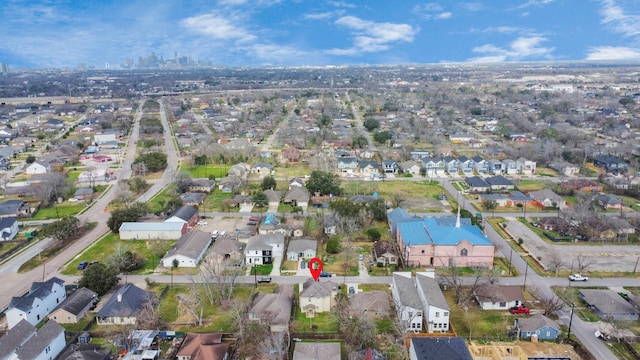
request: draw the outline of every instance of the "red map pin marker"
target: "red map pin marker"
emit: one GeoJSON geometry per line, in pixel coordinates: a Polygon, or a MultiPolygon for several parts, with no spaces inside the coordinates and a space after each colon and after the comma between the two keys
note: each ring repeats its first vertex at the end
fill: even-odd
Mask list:
{"type": "Polygon", "coordinates": [[[322,271],[322,262],[319,258],[315,257],[317,258],[312,258],[309,262],[309,269],[314,280],[314,281],[318,281],[318,279],[322,271]],[[318,264],[315,267],[314,264],[318,264]]]}

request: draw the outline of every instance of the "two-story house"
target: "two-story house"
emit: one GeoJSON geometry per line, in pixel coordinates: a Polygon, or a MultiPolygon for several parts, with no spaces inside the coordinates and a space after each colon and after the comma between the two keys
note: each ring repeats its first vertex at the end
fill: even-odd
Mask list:
{"type": "Polygon", "coordinates": [[[63,280],[54,277],[44,282],[34,282],[26,295],[19,297],[13,297],[6,312],[7,324],[10,329],[15,326],[22,320],[26,320],[34,326],[43,320],[62,302],[66,299],[66,293],[63,280]]]}
{"type": "Polygon", "coordinates": [[[245,260],[247,264],[254,264],[258,265],[265,264],[272,264],[274,256],[283,256],[284,252],[284,235],[281,233],[272,233],[270,234],[259,234],[249,238],[245,250],[245,260]]]}

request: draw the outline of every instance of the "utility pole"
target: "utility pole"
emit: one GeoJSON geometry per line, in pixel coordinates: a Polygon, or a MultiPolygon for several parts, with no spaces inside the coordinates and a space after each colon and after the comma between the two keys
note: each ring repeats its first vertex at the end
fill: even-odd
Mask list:
{"type": "Polygon", "coordinates": [[[574,313],[575,303],[572,303],[571,310],[570,318],[570,322],[568,328],[568,333],[567,337],[568,341],[570,339],[572,323],[574,313]]]}
{"type": "Polygon", "coordinates": [[[527,261],[525,259],[525,266],[526,264],[524,279],[523,286],[523,290],[525,290],[526,286],[527,277],[529,265],[527,261]]]}

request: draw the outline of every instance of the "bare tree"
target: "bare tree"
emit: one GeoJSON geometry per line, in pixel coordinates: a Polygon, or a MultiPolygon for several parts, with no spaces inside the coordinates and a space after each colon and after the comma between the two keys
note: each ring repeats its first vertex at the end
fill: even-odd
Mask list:
{"type": "Polygon", "coordinates": [[[549,263],[552,271],[554,271],[554,275],[557,277],[559,272],[565,265],[565,263],[562,257],[559,253],[555,252],[550,256],[549,263]]]}
{"type": "Polygon", "coordinates": [[[259,354],[266,354],[270,360],[283,360],[287,358],[287,350],[289,347],[289,334],[288,330],[281,332],[268,332],[262,341],[258,344],[257,348],[259,354]]]}
{"type": "Polygon", "coordinates": [[[463,277],[462,268],[455,266],[455,262],[451,261],[448,266],[442,267],[443,272],[439,278],[441,286],[445,287],[449,287],[454,290],[456,303],[461,306],[466,306],[469,301],[473,298],[474,294],[478,288],[488,286],[498,285],[500,278],[495,270],[488,269],[480,270],[476,275],[471,282],[463,281],[463,277]]]}
{"type": "Polygon", "coordinates": [[[587,257],[584,255],[578,255],[575,259],[576,265],[577,263],[577,268],[578,272],[582,272],[586,271],[588,267],[589,267],[595,263],[595,259],[587,257]]]}
{"type": "Polygon", "coordinates": [[[204,317],[204,302],[199,291],[197,284],[193,282],[189,289],[189,294],[177,294],[178,302],[178,309],[182,309],[182,311],[188,313],[192,318],[194,323],[198,325],[198,326],[202,326],[204,317]]]}
{"type": "Polygon", "coordinates": [[[159,299],[156,297],[151,297],[145,304],[141,311],[137,314],[136,319],[136,324],[137,328],[152,329],[159,329],[164,328],[165,325],[161,318],[159,310],[159,299]]]}
{"type": "Polygon", "coordinates": [[[547,316],[551,315],[560,310],[565,306],[563,300],[558,297],[554,295],[550,297],[544,295],[540,293],[538,289],[534,287],[528,287],[529,292],[533,297],[539,301],[543,308],[543,315],[547,316]]]}
{"type": "Polygon", "coordinates": [[[204,292],[211,305],[215,303],[221,304],[225,301],[231,300],[234,288],[236,284],[238,276],[240,276],[242,271],[239,267],[234,267],[230,259],[210,259],[202,263],[199,268],[199,275],[204,292]]]}

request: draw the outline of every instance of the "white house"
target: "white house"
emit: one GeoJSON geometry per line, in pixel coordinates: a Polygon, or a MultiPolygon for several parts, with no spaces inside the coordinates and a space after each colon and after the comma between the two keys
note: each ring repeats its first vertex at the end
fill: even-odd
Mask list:
{"type": "Polygon", "coordinates": [[[38,330],[26,320],[21,320],[17,325],[9,330],[0,340],[0,358],[5,359],[51,360],[56,358],[65,348],[66,344],[64,328],[55,321],[51,320],[46,323],[38,330]]]}
{"type": "Polygon", "coordinates": [[[178,222],[123,222],[119,229],[120,240],[150,240],[154,239],[163,240],[174,240],[178,239],[187,232],[187,224],[178,222]]]}
{"type": "Polygon", "coordinates": [[[393,276],[392,291],[394,303],[402,328],[406,331],[422,332],[423,324],[423,314],[422,305],[418,296],[415,283],[411,277],[411,273],[401,272],[394,272],[393,276]]]}
{"type": "Polygon", "coordinates": [[[484,286],[480,287],[474,291],[475,299],[483,310],[506,310],[515,306],[522,305],[525,301],[523,293],[520,286],[508,286],[494,285],[492,286],[484,286]]]}
{"type": "Polygon", "coordinates": [[[247,264],[271,264],[274,257],[278,256],[282,257],[284,253],[284,235],[281,233],[273,233],[269,234],[258,234],[248,239],[247,246],[245,250],[245,260],[247,264]]]}
{"type": "Polygon", "coordinates": [[[111,142],[117,142],[116,134],[112,133],[108,134],[98,134],[94,135],[94,141],[95,145],[100,145],[104,143],[111,142]]]}
{"type": "Polygon", "coordinates": [[[66,299],[66,293],[63,280],[54,277],[44,282],[34,282],[27,294],[21,297],[13,297],[6,312],[8,328],[10,329],[17,325],[22,320],[26,320],[34,326],[46,318],[60,303],[66,299]]]}
{"type": "Polygon", "coordinates": [[[41,162],[37,160],[27,166],[25,170],[26,174],[32,175],[37,174],[42,174],[46,173],[51,172],[51,167],[49,164],[41,162]]]}
{"type": "Polygon", "coordinates": [[[128,324],[132,325],[136,323],[137,317],[142,309],[153,299],[154,293],[150,291],[145,291],[130,283],[128,283],[119,289],[109,298],[101,309],[96,313],[96,320],[98,325],[123,325],[128,324]]]}
{"type": "Polygon", "coordinates": [[[307,318],[312,318],[317,313],[329,312],[333,306],[335,297],[338,291],[338,284],[330,281],[326,282],[319,282],[308,279],[307,281],[300,285],[300,292],[299,296],[300,300],[300,308],[301,312],[305,313],[307,318]]]}
{"type": "Polygon", "coordinates": [[[310,259],[316,257],[317,241],[312,239],[293,239],[289,241],[287,253],[287,259],[291,261],[297,261],[300,259],[310,259]]]}
{"type": "Polygon", "coordinates": [[[428,333],[441,332],[449,332],[449,326],[450,309],[435,278],[435,273],[431,272],[420,272],[416,273],[416,277],[412,278],[410,272],[393,272],[393,297],[398,315],[402,322],[402,325],[406,331],[421,332],[424,320],[428,333]]]}
{"type": "Polygon", "coordinates": [[[194,230],[183,235],[167,253],[162,259],[163,266],[167,268],[172,268],[174,259],[178,261],[178,267],[196,267],[205,254],[212,242],[211,234],[197,230],[194,230]]]}
{"type": "Polygon", "coordinates": [[[8,217],[6,218],[0,218],[0,239],[5,241],[14,239],[18,232],[18,223],[17,218],[13,217],[8,217]]]}

